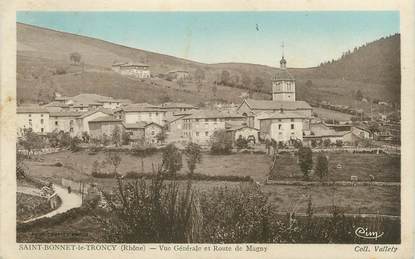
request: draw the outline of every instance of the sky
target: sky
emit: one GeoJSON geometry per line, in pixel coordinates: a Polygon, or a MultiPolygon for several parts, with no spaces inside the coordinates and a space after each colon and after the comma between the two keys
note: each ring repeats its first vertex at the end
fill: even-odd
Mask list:
{"type": "Polygon", "coordinates": [[[251,12],[33,12],[17,12],[17,21],[24,23],[101,39],[119,44],[205,63],[239,62],[260,64],[278,67],[282,52],[282,42],[284,42],[284,51],[288,67],[311,67],[316,66],[325,61],[341,56],[343,52],[371,41],[400,32],[399,11],[358,11],[340,12],[261,12],[257,11],[251,12]]]}

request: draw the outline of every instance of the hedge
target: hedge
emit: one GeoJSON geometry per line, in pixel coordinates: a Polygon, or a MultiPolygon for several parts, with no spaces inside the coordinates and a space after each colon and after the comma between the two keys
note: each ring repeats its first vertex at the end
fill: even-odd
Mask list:
{"type": "MultiPolygon", "coordinates": [[[[191,175],[187,174],[164,175],[164,180],[187,180],[189,179],[199,181],[221,181],[242,182],[251,182],[254,180],[249,176],[225,175],[210,175],[195,173],[191,175]]],[[[128,171],[124,177],[127,179],[137,179],[141,178],[148,179],[153,179],[156,175],[152,173],[140,173],[133,171],[128,171]]],[[[114,173],[107,174],[92,172],[92,176],[96,178],[115,178],[116,176],[114,173]]],[[[117,176],[122,176],[118,173],[117,176]]]]}

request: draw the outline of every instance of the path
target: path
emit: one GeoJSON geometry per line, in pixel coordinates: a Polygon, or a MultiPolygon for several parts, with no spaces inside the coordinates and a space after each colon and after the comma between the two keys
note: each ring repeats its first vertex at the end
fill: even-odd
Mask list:
{"type": "Polygon", "coordinates": [[[38,219],[47,217],[48,218],[53,216],[67,211],[74,208],[80,207],[82,204],[82,200],[80,195],[74,192],[68,193],[67,189],[55,184],[54,183],[53,187],[56,192],[56,193],[60,198],[62,202],[59,208],[41,216],[24,221],[24,223],[30,222],[38,219]]]}

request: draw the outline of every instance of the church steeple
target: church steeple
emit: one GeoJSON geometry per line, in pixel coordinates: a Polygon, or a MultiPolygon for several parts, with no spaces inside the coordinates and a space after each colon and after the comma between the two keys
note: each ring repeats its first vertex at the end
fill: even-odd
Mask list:
{"type": "Polygon", "coordinates": [[[282,69],[286,69],[286,66],[287,62],[284,57],[284,43],[283,41],[281,46],[282,50],[282,57],[280,61],[280,68],[282,69]]]}

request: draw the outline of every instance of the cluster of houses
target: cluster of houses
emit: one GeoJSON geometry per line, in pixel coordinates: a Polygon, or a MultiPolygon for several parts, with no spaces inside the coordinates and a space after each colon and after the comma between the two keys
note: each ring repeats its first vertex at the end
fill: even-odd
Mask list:
{"type": "MultiPolygon", "coordinates": [[[[312,108],[307,102],[295,100],[295,80],[286,68],[286,61],[283,56],[280,62],[281,67],[272,79],[272,100],[265,100],[245,99],[236,108],[202,109],[191,104],[170,102],[157,105],[146,103],[133,103],[129,100],[109,97],[92,94],[82,94],[71,97],[56,96],[54,102],[41,106],[21,106],[17,108],[17,126],[19,135],[23,134],[24,129],[30,128],[40,134],[44,134],[55,131],[69,132],[73,136],[80,136],[85,133],[92,137],[97,139],[110,136],[116,127],[124,132],[128,133],[132,142],[143,141],[150,143],[156,143],[160,140],[157,136],[161,133],[165,134],[165,142],[185,143],[190,141],[203,145],[208,145],[212,135],[216,130],[221,129],[232,135],[235,140],[240,137],[248,139],[255,143],[270,139],[290,145],[297,141],[310,144],[314,141],[319,141],[327,139],[334,143],[339,140],[345,143],[352,142],[357,138],[371,138],[370,132],[358,127],[343,125],[328,125],[318,121],[312,114],[312,108]]],[[[130,65],[142,71],[149,71],[136,64],[116,64],[121,74],[130,65]]]]}

